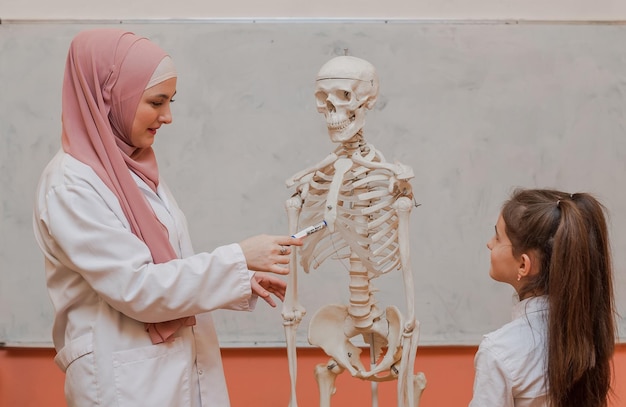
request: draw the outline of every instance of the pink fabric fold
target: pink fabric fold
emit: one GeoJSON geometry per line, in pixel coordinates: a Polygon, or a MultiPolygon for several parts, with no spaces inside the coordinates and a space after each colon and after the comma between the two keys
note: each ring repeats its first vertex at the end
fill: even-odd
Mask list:
{"type": "MultiPolygon", "coordinates": [[[[130,144],[130,136],[136,110],[144,90],[157,66],[167,54],[159,47],[147,39],[126,31],[114,29],[97,29],[80,32],[73,40],[68,54],[62,92],[62,144],[64,151],[92,168],[117,197],[133,233],[147,245],[151,253],[154,263],[163,263],[178,257],[169,242],[168,231],[156,216],[145,196],[138,187],[129,170],[143,179],[155,192],[159,181],[158,167],[153,148],[136,148],[130,144]]],[[[195,317],[191,316],[171,321],[144,324],[154,344],[171,340],[175,332],[181,327],[195,325],[195,317]]]]}

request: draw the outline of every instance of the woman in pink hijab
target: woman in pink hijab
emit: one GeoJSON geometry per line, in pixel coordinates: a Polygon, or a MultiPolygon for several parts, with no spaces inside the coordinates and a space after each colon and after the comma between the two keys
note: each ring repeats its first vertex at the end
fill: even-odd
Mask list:
{"type": "Polygon", "coordinates": [[[170,57],[157,45],[132,33],[113,29],[96,29],[79,33],[71,43],[66,64],[62,100],[62,148],[44,170],[38,187],[34,215],[35,236],[44,254],[48,290],[55,309],[53,338],[57,354],[54,362],[66,373],[65,395],[69,406],[229,406],[229,401],[211,311],[216,309],[253,310],[258,295],[275,307],[271,294],[282,300],[286,284],[273,274],[286,274],[291,246],[302,245],[301,240],[285,236],[261,235],[195,255],[192,249],[185,219],[169,190],[160,178],[152,144],[159,128],[172,121],[170,105],[176,92],[176,71],[170,57]]]}

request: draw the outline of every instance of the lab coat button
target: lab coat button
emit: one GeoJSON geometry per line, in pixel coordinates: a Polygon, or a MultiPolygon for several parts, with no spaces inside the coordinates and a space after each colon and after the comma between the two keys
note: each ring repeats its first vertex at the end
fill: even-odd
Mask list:
{"type": "Polygon", "coordinates": [[[203,370],[201,369],[199,369],[198,372],[199,375],[202,375],[203,374],[203,370]]]}

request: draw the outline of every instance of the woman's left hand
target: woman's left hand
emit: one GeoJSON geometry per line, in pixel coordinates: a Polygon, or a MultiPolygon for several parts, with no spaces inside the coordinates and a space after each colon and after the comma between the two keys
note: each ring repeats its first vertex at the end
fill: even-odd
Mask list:
{"type": "Polygon", "coordinates": [[[254,276],[251,279],[251,284],[252,292],[260,297],[268,303],[271,307],[276,307],[276,304],[270,295],[272,294],[282,301],[284,300],[287,283],[286,282],[271,274],[263,272],[255,272],[254,276]]]}

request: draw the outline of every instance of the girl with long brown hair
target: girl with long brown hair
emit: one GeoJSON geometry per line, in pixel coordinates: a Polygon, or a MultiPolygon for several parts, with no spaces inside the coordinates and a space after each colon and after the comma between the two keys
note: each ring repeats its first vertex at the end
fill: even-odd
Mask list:
{"type": "Polygon", "coordinates": [[[594,197],[587,193],[571,194],[555,190],[537,189],[517,189],[504,204],[495,228],[495,236],[486,244],[492,253],[490,275],[494,280],[510,284],[515,288],[519,301],[513,309],[513,321],[484,336],[475,358],[476,377],[471,407],[607,407],[611,385],[611,364],[616,335],[612,268],[605,209],[594,197]]]}

